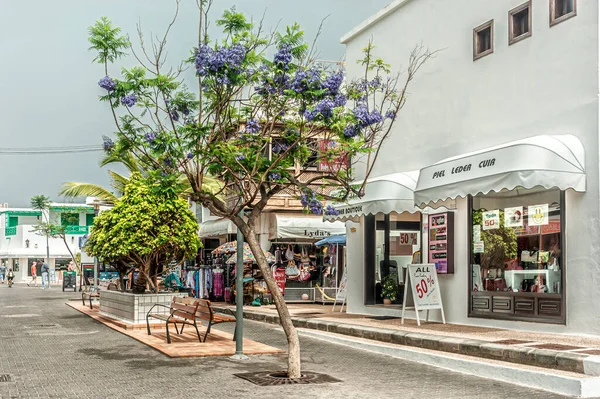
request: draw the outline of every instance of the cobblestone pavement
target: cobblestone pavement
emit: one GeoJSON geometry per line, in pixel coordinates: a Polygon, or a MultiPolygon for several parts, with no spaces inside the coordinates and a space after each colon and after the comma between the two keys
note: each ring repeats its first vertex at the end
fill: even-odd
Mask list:
{"type": "MultiPolygon", "coordinates": [[[[146,346],[100,324],[64,304],[67,298],[78,298],[76,293],[63,293],[57,288],[47,290],[17,286],[10,289],[0,284],[0,375],[10,374],[11,382],[0,382],[0,398],[262,398],[267,397],[290,398],[461,398],[515,398],[519,397],[552,399],[560,396],[456,373],[307,338],[301,338],[304,370],[328,373],[344,381],[336,384],[267,387],[259,387],[233,376],[234,373],[265,370],[282,370],[285,365],[285,356],[254,356],[246,361],[235,361],[225,358],[170,359],[146,346]]],[[[245,322],[245,333],[249,338],[284,348],[286,342],[283,333],[276,327],[254,322],[245,322]]],[[[233,331],[233,325],[224,325],[218,329],[233,331]]]]}

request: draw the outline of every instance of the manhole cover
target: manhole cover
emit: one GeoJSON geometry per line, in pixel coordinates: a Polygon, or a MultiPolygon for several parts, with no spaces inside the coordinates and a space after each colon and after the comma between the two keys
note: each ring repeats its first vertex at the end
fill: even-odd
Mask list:
{"type": "Polygon", "coordinates": [[[10,375],[8,374],[0,374],[0,383],[5,382],[11,382],[12,380],[10,375]]]}
{"type": "Polygon", "coordinates": [[[286,372],[282,371],[264,371],[260,372],[233,374],[238,377],[246,380],[256,385],[263,386],[294,385],[292,384],[317,384],[343,382],[340,380],[325,374],[305,371],[300,378],[288,378],[286,372]]]}

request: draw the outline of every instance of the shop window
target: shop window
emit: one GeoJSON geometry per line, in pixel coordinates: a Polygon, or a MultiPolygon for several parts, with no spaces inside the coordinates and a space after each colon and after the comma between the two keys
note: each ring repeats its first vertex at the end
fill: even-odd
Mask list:
{"type": "Polygon", "coordinates": [[[564,317],[562,300],[564,288],[564,270],[562,210],[562,193],[557,190],[547,190],[537,189],[529,190],[519,189],[511,191],[475,196],[472,200],[471,268],[471,311],[477,312],[481,311],[506,316],[559,318],[564,317]],[[542,312],[542,307],[547,310],[550,305],[555,309],[553,313],[542,312]]]}
{"type": "Polygon", "coordinates": [[[420,213],[411,214],[407,213],[399,214],[393,213],[388,215],[381,214],[366,217],[364,222],[372,225],[371,229],[366,229],[365,238],[366,257],[365,262],[366,267],[365,276],[365,305],[383,304],[382,286],[386,278],[393,278],[397,284],[399,288],[394,304],[402,304],[404,279],[403,267],[411,263],[416,252],[420,253],[421,247],[421,231],[420,213]]]}
{"type": "Polygon", "coordinates": [[[69,263],[73,260],[64,258],[62,259],[55,259],[55,270],[60,271],[64,271],[68,270],[68,267],[69,263]]]}
{"type": "Polygon", "coordinates": [[[531,7],[531,1],[528,2],[509,11],[509,46],[519,41],[531,36],[532,32],[531,24],[532,20],[531,7]]]}
{"type": "Polygon", "coordinates": [[[476,60],[490,54],[494,51],[493,39],[494,33],[494,27],[493,20],[491,20],[477,27],[473,31],[473,56],[474,60],[476,60]]]}
{"type": "Polygon", "coordinates": [[[552,26],[577,15],[577,5],[576,0],[550,0],[550,26],[552,26]]]}
{"type": "Polygon", "coordinates": [[[18,217],[14,216],[10,216],[8,220],[8,227],[13,227],[18,226],[18,217]]]}
{"type": "Polygon", "coordinates": [[[94,214],[86,214],[86,226],[93,226],[94,222],[95,216],[94,214]]]}
{"type": "Polygon", "coordinates": [[[19,259],[13,259],[13,271],[15,272],[19,272],[20,270],[20,268],[19,259]]]}

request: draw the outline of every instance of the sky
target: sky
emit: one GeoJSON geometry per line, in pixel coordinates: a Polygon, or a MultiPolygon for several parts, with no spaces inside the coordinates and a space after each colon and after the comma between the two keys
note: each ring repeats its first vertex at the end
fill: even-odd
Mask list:
{"type": "MultiPolygon", "coordinates": [[[[88,51],[87,28],[102,16],[107,16],[138,44],[136,23],[140,22],[146,38],[163,34],[175,11],[175,0],[0,0],[0,199],[11,207],[28,206],[31,196],[43,194],[55,201],[65,201],[58,194],[62,183],[69,181],[87,182],[109,186],[108,169],[99,167],[100,152],[40,155],[8,155],[1,151],[8,148],[46,148],[101,145],[103,135],[111,136],[114,126],[108,106],[97,101],[102,91],[96,83],[104,74],[101,65],[92,63],[93,54],[88,51]]],[[[297,21],[306,33],[307,40],[312,41],[322,21],[326,17],[318,44],[321,59],[342,60],[346,48],[340,42],[341,36],[388,4],[389,0],[239,0],[214,0],[211,19],[220,16],[224,10],[233,6],[257,20],[264,16],[264,26],[270,30],[278,25],[280,29],[297,21]]],[[[195,0],[181,0],[179,17],[170,35],[168,60],[174,65],[189,55],[189,49],[196,45],[198,11],[195,0]]],[[[121,65],[129,67],[136,63],[130,56],[121,65]]],[[[118,75],[120,67],[113,67],[109,74],[118,75]]],[[[218,31],[213,22],[212,37],[216,37],[218,31]]]]}

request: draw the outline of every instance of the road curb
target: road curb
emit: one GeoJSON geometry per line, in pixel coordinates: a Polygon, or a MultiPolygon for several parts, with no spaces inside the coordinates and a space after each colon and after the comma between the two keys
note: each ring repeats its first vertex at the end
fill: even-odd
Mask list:
{"type": "MultiPolygon", "coordinates": [[[[327,320],[311,319],[292,317],[294,327],[334,333],[353,337],[369,339],[385,343],[390,343],[475,357],[498,360],[506,362],[560,370],[578,373],[591,376],[600,376],[600,356],[574,352],[568,352],[494,343],[489,341],[450,337],[423,333],[371,327],[327,320]]],[[[280,325],[279,316],[255,311],[243,310],[245,319],[280,325]]],[[[215,305],[214,310],[227,313],[229,308],[215,305]]]]}

